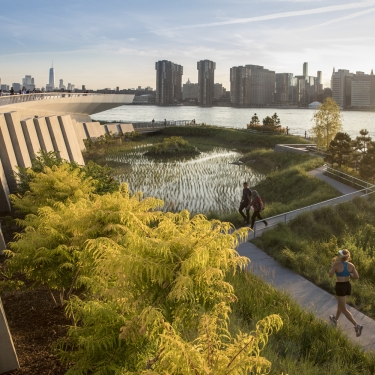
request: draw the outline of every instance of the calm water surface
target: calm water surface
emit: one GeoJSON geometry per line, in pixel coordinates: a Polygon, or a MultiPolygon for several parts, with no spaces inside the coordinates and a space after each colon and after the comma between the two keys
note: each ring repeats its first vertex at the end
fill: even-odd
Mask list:
{"type": "MultiPolygon", "coordinates": [[[[261,120],[265,117],[277,112],[280,118],[283,127],[287,126],[291,129],[291,133],[303,135],[305,131],[309,131],[313,125],[312,118],[314,111],[307,109],[253,108],[212,107],[208,108],[193,106],[172,106],[166,107],[134,105],[127,105],[93,115],[93,119],[107,121],[151,121],[153,118],[155,121],[172,120],[190,120],[195,119],[197,123],[203,123],[227,127],[246,128],[246,124],[248,123],[255,112],[261,120]]],[[[372,137],[375,138],[375,112],[343,111],[343,130],[353,137],[357,136],[361,129],[367,129],[372,137]]]]}
{"type": "Polygon", "coordinates": [[[202,213],[215,212],[223,214],[231,212],[239,207],[243,181],[247,180],[250,186],[254,186],[265,177],[244,165],[239,166],[232,163],[238,160],[241,155],[237,152],[219,148],[212,151],[203,153],[190,159],[161,162],[143,155],[148,148],[145,147],[107,158],[111,160],[130,165],[129,172],[117,176],[120,182],[128,182],[131,193],[142,191],[146,197],[151,196],[162,199],[165,203],[164,210],[173,212],[186,209],[194,213],[202,213]]]}

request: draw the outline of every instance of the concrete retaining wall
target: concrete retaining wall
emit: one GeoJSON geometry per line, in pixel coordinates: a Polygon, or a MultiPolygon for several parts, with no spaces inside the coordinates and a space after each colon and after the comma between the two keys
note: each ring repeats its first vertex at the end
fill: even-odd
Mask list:
{"type": "Polygon", "coordinates": [[[47,119],[46,120],[49,132],[51,136],[52,143],[54,148],[54,151],[56,151],[59,158],[69,161],[70,159],[66,144],[65,143],[64,137],[60,126],[57,116],[49,116],[45,118],[47,119]]]}
{"type": "Polygon", "coordinates": [[[15,191],[17,186],[15,177],[13,173],[17,173],[17,161],[12,142],[6,120],[4,114],[0,114],[0,159],[2,162],[4,173],[6,177],[7,183],[11,192],[15,191]]]}
{"type": "MultiPolygon", "coordinates": [[[[1,223],[0,225],[0,254],[2,254],[3,250],[7,249],[6,248],[6,245],[3,235],[1,227],[1,223]]],[[[1,341],[1,336],[0,339],[1,341]]]]}
{"type": "Polygon", "coordinates": [[[106,134],[106,130],[104,126],[103,126],[98,122],[85,122],[83,124],[88,135],[88,137],[94,140],[97,138],[106,134]]]}
{"type": "Polygon", "coordinates": [[[37,117],[39,118],[34,118],[33,120],[36,130],[41,148],[42,151],[49,152],[54,151],[54,148],[52,142],[51,135],[50,135],[45,117],[37,117]]]}
{"type": "Polygon", "coordinates": [[[31,160],[26,143],[24,134],[21,125],[19,116],[17,112],[9,112],[4,114],[7,125],[12,142],[14,151],[16,156],[18,166],[24,168],[31,167],[31,160]]]}
{"type": "Polygon", "coordinates": [[[121,131],[124,133],[130,132],[130,133],[134,131],[134,129],[133,124],[120,124],[121,131]]]}
{"type": "Polygon", "coordinates": [[[64,139],[67,150],[69,155],[70,161],[76,162],[80,165],[85,165],[81,150],[76,133],[75,132],[71,118],[68,114],[64,116],[58,116],[58,119],[64,139]]]}
{"type": "Polygon", "coordinates": [[[15,370],[19,368],[19,364],[18,359],[10,332],[5,313],[1,299],[0,300],[0,375],[10,371],[15,370]]]}
{"type": "MultiPolygon", "coordinates": [[[[1,160],[0,161],[0,213],[10,212],[11,208],[10,200],[9,199],[9,195],[10,193],[9,188],[5,174],[1,160]]],[[[0,250],[1,253],[1,248],[0,250]]],[[[1,247],[1,243],[0,246],[1,247]]]]}
{"type": "Polygon", "coordinates": [[[31,159],[34,159],[39,151],[41,150],[41,146],[39,141],[34,122],[32,118],[27,118],[29,119],[22,120],[21,123],[25,139],[29,154],[31,159]]]}
{"type": "Polygon", "coordinates": [[[122,132],[121,128],[120,128],[119,124],[106,124],[104,126],[106,130],[107,134],[113,135],[117,135],[121,132],[122,132]]]}
{"type": "Polygon", "coordinates": [[[89,138],[87,134],[83,123],[79,122],[75,121],[77,120],[72,119],[73,126],[77,137],[81,152],[85,150],[85,145],[83,140],[85,140],[89,138]]]}

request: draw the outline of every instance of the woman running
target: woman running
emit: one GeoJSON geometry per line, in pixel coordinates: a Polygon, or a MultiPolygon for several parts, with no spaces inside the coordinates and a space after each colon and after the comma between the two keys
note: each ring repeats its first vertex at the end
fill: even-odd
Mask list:
{"type": "Polygon", "coordinates": [[[347,309],[346,302],[346,296],[351,294],[351,288],[350,277],[355,279],[359,279],[358,273],[354,265],[348,261],[352,260],[350,259],[350,252],[346,249],[342,249],[344,250],[339,250],[339,255],[334,258],[332,267],[329,272],[329,276],[332,277],[336,274],[336,285],[335,290],[338,303],[337,309],[336,316],[330,314],[330,319],[336,326],[342,312],[348,320],[353,323],[357,338],[361,335],[363,327],[362,325],[357,324],[352,315],[347,309]]]}

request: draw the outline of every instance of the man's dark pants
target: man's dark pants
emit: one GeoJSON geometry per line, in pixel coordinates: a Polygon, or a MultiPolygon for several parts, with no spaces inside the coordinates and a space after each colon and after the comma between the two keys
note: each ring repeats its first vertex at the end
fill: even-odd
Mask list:
{"type": "Polygon", "coordinates": [[[241,202],[239,209],[240,214],[243,216],[244,220],[246,220],[247,224],[249,224],[250,218],[249,212],[250,210],[250,206],[248,209],[249,203],[247,202],[241,202]],[[243,212],[244,209],[246,209],[246,217],[245,214],[243,212]]]}

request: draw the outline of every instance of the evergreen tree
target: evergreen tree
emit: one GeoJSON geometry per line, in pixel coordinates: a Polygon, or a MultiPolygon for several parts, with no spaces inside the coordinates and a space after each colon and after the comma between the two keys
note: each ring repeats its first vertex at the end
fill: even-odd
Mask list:
{"type": "Polygon", "coordinates": [[[281,126],[281,122],[279,117],[278,117],[277,113],[273,113],[275,114],[271,117],[273,121],[273,126],[277,128],[281,126]]]}
{"type": "Polygon", "coordinates": [[[353,152],[352,145],[352,141],[349,135],[345,133],[340,132],[336,134],[334,139],[330,143],[325,160],[333,165],[333,164],[337,164],[339,168],[344,163],[348,163],[353,152]]]}
{"type": "Polygon", "coordinates": [[[342,128],[342,124],[341,111],[338,105],[333,99],[329,97],[324,100],[323,104],[320,105],[317,112],[314,114],[313,119],[315,124],[311,130],[312,134],[315,136],[318,147],[328,149],[331,141],[335,136],[342,128]]]}
{"type": "Polygon", "coordinates": [[[367,145],[367,150],[364,154],[359,164],[359,169],[360,175],[361,177],[369,180],[375,183],[375,143],[374,141],[370,141],[367,145]]]}
{"type": "Polygon", "coordinates": [[[361,151],[362,152],[366,152],[368,147],[369,142],[371,141],[371,137],[367,135],[370,133],[366,130],[368,129],[363,129],[361,130],[360,131],[360,136],[358,136],[356,137],[357,143],[357,149],[361,151]]]}
{"type": "Polygon", "coordinates": [[[260,121],[259,118],[255,112],[254,116],[252,116],[250,123],[250,125],[257,126],[255,125],[260,125],[260,121]]]}

